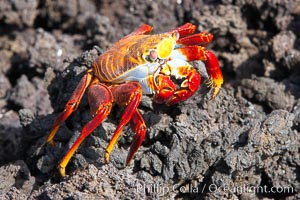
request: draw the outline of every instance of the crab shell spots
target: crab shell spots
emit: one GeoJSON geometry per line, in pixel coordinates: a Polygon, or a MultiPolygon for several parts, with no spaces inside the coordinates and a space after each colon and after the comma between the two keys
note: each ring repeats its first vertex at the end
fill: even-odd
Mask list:
{"type": "Polygon", "coordinates": [[[158,44],[157,49],[157,53],[159,58],[162,59],[168,58],[172,52],[175,46],[177,37],[177,32],[173,34],[171,35],[173,36],[165,38],[158,44]]]}

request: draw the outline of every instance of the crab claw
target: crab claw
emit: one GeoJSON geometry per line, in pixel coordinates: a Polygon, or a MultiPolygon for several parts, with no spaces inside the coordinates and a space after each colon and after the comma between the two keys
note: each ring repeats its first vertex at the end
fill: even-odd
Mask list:
{"type": "Polygon", "coordinates": [[[176,86],[172,81],[169,76],[159,74],[156,79],[157,79],[157,84],[159,87],[156,94],[155,94],[154,98],[157,104],[158,103],[163,103],[167,101],[174,93],[176,89],[176,86]]]}
{"type": "Polygon", "coordinates": [[[185,80],[181,83],[180,88],[177,89],[174,93],[172,97],[166,101],[166,104],[169,106],[186,100],[194,94],[197,90],[200,84],[201,78],[199,73],[194,69],[192,69],[192,70],[188,72],[188,74],[185,80]]]}
{"type": "Polygon", "coordinates": [[[159,74],[156,79],[156,89],[157,93],[154,97],[156,102],[161,103],[165,102],[169,106],[186,100],[194,94],[197,90],[200,84],[201,78],[199,73],[187,62],[183,60],[177,59],[173,59],[175,60],[168,61],[162,68],[159,74]]]}
{"type": "MultiPolygon", "coordinates": [[[[180,47],[174,50],[172,53],[171,57],[174,59],[180,59],[188,61],[200,60],[205,62],[205,66],[208,74],[210,77],[207,82],[207,85],[213,89],[212,94],[212,98],[216,97],[220,90],[223,83],[223,77],[218,60],[214,53],[213,53],[205,48],[205,47],[193,45],[194,46],[186,46],[180,47]]],[[[187,41],[190,42],[192,41],[187,41]]],[[[198,42],[200,41],[195,41],[198,42]]]]}

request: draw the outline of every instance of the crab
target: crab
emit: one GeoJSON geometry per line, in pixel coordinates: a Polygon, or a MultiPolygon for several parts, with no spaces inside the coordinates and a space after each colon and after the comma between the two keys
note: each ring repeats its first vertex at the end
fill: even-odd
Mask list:
{"type": "Polygon", "coordinates": [[[206,69],[209,75],[208,84],[212,89],[212,98],[214,98],[219,92],[223,83],[223,77],[218,61],[215,54],[205,48],[213,39],[213,34],[202,32],[194,34],[197,27],[189,22],[183,25],[164,33],[150,35],[152,28],[150,25],[144,24],[134,31],[117,42],[109,49],[103,53],[92,63],[92,67],[87,71],[77,86],[71,97],[66,104],[64,111],[57,117],[47,138],[46,143],[54,144],[54,137],[58,129],[61,125],[77,108],[86,90],[88,94],[88,101],[92,118],[84,127],[80,135],[66,154],[59,165],[59,171],[62,176],[65,176],[65,169],[71,158],[85,138],[92,133],[95,128],[108,116],[114,103],[125,108],[120,121],[105,151],[105,162],[108,163],[110,155],[124,127],[129,123],[135,135],[127,157],[126,163],[129,164],[134,155],[141,145],[146,134],[146,126],[142,116],[138,109],[143,94],[152,96],[155,102],[160,103],[164,103],[169,106],[186,100],[196,92],[200,84],[201,78],[200,74],[189,62],[197,60],[205,62],[206,69]]]}

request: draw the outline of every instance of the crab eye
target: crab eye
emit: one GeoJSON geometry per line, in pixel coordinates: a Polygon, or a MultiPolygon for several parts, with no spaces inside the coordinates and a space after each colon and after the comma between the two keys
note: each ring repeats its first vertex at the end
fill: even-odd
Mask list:
{"type": "Polygon", "coordinates": [[[152,62],[153,61],[157,60],[158,56],[157,52],[155,50],[151,50],[149,54],[149,58],[152,62]]]}
{"type": "Polygon", "coordinates": [[[154,62],[158,61],[158,54],[156,50],[151,50],[149,51],[148,51],[144,57],[144,59],[150,62],[154,62]]]}
{"type": "Polygon", "coordinates": [[[176,42],[180,37],[180,36],[179,32],[176,31],[173,35],[174,38],[176,38],[176,42]]]}

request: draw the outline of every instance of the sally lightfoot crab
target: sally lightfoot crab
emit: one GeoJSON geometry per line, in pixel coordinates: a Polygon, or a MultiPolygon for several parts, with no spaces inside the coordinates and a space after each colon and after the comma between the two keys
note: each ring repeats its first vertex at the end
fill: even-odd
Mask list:
{"type": "Polygon", "coordinates": [[[184,101],[193,95],[197,90],[200,84],[201,76],[189,62],[196,60],[204,61],[208,73],[210,77],[208,84],[213,89],[212,94],[212,98],[218,94],[223,83],[223,77],[216,56],[204,47],[213,40],[213,35],[205,32],[194,34],[196,26],[190,23],[187,23],[170,31],[161,34],[149,35],[153,27],[145,24],[141,26],[136,30],[123,38],[116,43],[109,49],[98,57],[92,64],[92,68],[88,70],[79,83],[66,105],[64,110],[56,119],[47,139],[47,143],[53,143],[53,139],[59,127],[78,107],[84,93],[88,90],[88,100],[90,107],[92,118],[84,127],[80,135],[69,150],[59,165],[60,175],[65,176],[65,169],[69,161],[82,142],[107,116],[110,113],[113,102],[125,108],[121,120],[106,149],[105,156],[105,161],[109,163],[109,156],[123,129],[129,122],[135,135],[133,142],[130,148],[126,163],[129,164],[135,153],[141,145],[146,133],[146,126],[138,108],[140,102],[143,94],[152,95],[154,100],[158,103],[164,103],[168,105],[172,105],[184,101]]]}

